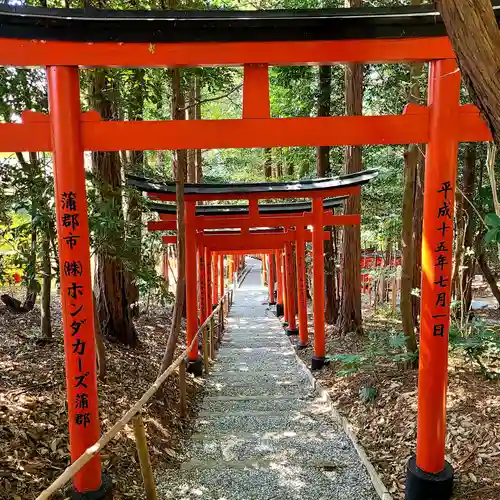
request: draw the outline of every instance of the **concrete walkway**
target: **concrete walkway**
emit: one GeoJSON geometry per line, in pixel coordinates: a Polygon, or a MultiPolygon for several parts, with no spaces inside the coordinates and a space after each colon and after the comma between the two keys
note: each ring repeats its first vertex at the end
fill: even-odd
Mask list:
{"type": "Polygon", "coordinates": [[[241,288],[236,292],[227,330],[217,360],[207,380],[207,389],[193,438],[187,445],[188,460],[181,465],[181,470],[164,471],[157,480],[160,499],[246,500],[374,500],[378,497],[361,462],[351,443],[338,424],[331,419],[328,405],[316,395],[304,368],[297,361],[292,347],[276,317],[269,312],[266,303],[266,290],[261,286],[260,261],[247,258],[247,264],[252,267],[241,288]]]}

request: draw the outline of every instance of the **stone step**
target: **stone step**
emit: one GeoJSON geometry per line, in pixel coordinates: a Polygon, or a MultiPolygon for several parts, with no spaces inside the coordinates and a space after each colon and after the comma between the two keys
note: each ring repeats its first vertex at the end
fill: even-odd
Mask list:
{"type": "Polygon", "coordinates": [[[301,398],[290,396],[281,397],[267,396],[264,398],[255,399],[249,398],[240,398],[227,400],[212,400],[205,398],[202,407],[201,416],[206,416],[206,412],[216,413],[217,412],[222,414],[227,413],[247,411],[270,411],[274,410],[281,411],[301,410],[310,404],[311,399],[308,397],[301,398]]]}
{"type": "Polygon", "coordinates": [[[263,433],[257,436],[242,437],[237,434],[229,434],[219,437],[208,435],[202,440],[197,440],[190,446],[190,456],[195,460],[233,461],[242,462],[250,460],[267,461],[282,463],[299,464],[303,465],[307,463],[337,461],[350,465],[355,461],[357,456],[348,438],[337,428],[332,427],[332,429],[325,428],[323,432],[310,435],[305,433],[289,431],[285,432],[263,433]]]}
{"type": "Polygon", "coordinates": [[[276,357],[278,358],[250,359],[248,362],[243,359],[241,361],[221,362],[216,363],[212,368],[212,373],[217,373],[231,371],[241,372],[256,371],[268,371],[273,370],[278,371],[282,370],[289,371],[293,369],[299,370],[299,365],[296,358],[288,357],[276,357]]]}
{"type": "Polygon", "coordinates": [[[313,415],[297,411],[295,412],[270,412],[267,414],[259,414],[253,415],[245,413],[228,415],[218,415],[210,417],[200,417],[195,425],[195,431],[200,432],[218,434],[230,432],[236,430],[240,432],[264,432],[303,431],[318,431],[324,428],[325,423],[313,415]]]}
{"type": "Polygon", "coordinates": [[[225,396],[232,397],[259,396],[264,394],[268,396],[282,396],[286,395],[300,397],[308,396],[312,390],[312,386],[307,386],[303,383],[296,381],[287,381],[261,382],[257,384],[250,384],[244,383],[240,380],[236,380],[235,382],[231,383],[224,381],[208,386],[206,390],[207,396],[225,396]]]}
{"type": "Polygon", "coordinates": [[[231,468],[227,467],[213,468],[201,467],[188,470],[163,470],[157,478],[159,500],[305,500],[376,500],[378,497],[370,482],[366,472],[361,464],[351,467],[342,467],[334,462],[333,466],[303,467],[298,464],[278,464],[274,463],[261,467],[231,468]]]}

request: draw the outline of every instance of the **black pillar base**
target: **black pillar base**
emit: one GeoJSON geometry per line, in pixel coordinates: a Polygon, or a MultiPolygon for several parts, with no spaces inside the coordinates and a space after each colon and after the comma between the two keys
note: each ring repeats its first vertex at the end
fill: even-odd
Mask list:
{"type": "Polygon", "coordinates": [[[454,473],[452,467],[447,461],[443,470],[437,474],[423,472],[416,464],[416,457],[412,456],[408,462],[407,467],[407,473],[405,495],[405,500],[448,500],[452,497],[453,483],[453,479],[454,473]]]}
{"type": "Polygon", "coordinates": [[[71,488],[69,494],[71,500],[102,500],[106,499],[111,498],[112,482],[111,478],[108,474],[103,474],[101,487],[97,490],[85,492],[79,492],[74,489],[74,487],[71,488]]]}
{"type": "Polygon", "coordinates": [[[299,341],[296,342],[296,347],[299,351],[300,350],[304,349],[308,347],[308,344],[302,344],[299,339],[299,341]]]}
{"type": "Polygon", "coordinates": [[[187,363],[187,367],[186,369],[187,373],[191,373],[196,377],[202,376],[203,372],[203,360],[201,356],[197,356],[199,357],[195,360],[188,360],[187,363]]]}
{"type": "Polygon", "coordinates": [[[325,357],[321,357],[313,356],[311,360],[311,370],[313,371],[321,369],[321,368],[327,364],[326,358],[325,357]]]}
{"type": "Polygon", "coordinates": [[[299,330],[297,328],[291,329],[292,328],[287,328],[285,332],[287,336],[299,335],[299,330]]]}
{"type": "Polygon", "coordinates": [[[277,303],[276,306],[276,316],[279,317],[284,315],[284,307],[282,303],[277,303]]]}
{"type": "Polygon", "coordinates": [[[269,302],[268,305],[271,306],[275,306],[276,304],[276,302],[269,302]]]}

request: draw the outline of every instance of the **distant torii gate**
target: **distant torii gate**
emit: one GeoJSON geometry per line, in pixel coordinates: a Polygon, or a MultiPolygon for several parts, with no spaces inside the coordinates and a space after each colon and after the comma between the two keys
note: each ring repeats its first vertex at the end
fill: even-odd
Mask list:
{"type": "MultiPolygon", "coordinates": [[[[308,342],[307,309],[305,275],[305,242],[313,241],[312,232],[304,229],[314,224],[311,203],[270,204],[258,205],[255,199],[250,199],[250,206],[239,206],[232,210],[230,206],[196,206],[196,245],[198,249],[200,296],[200,324],[209,314],[209,296],[208,291],[211,287],[212,256],[213,252],[222,252],[230,255],[240,251],[250,253],[275,254],[280,247],[284,252],[284,263],[283,282],[280,288],[286,292],[281,294],[286,305],[284,309],[288,335],[300,334],[298,347],[306,347],[308,342]],[[297,301],[292,284],[293,278],[292,246],[295,242],[296,250],[298,294],[297,301]],[[296,314],[298,308],[299,330],[296,324],[296,314]]],[[[334,215],[330,212],[344,201],[344,197],[322,201],[324,225],[346,225],[359,224],[360,220],[359,215],[334,215]]],[[[155,204],[151,208],[158,212],[163,221],[148,221],[148,231],[163,231],[176,229],[175,205],[155,204]]],[[[153,185],[145,180],[132,177],[130,184],[147,192],[150,197],[165,199],[173,187],[156,183],[154,193],[147,189],[153,185]]],[[[323,365],[325,357],[324,317],[322,313],[323,329],[318,331],[315,327],[315,346],[312,367],[316,370],[323,365]]],[[[332,189],[342,190],[355,188],[371,179],[377,174],[373,171],[367,171],[356,176],[349,176],[346,181],[342,177],[337,180],[338,186],[332,189]]],[[[199,373],[201,368],[201,360],[198,356],[190,365],[193,372],[199,373]]],[[[166,236],[163,243],[175,243],[175,238],[166,236]]],[[[324,300],[324,284],[321,292],[314,290],[324,300]]],[[[323,232],[322,240],[329,238],[329,232],[323,232]]],[[[305,181],[304,185],[310,186],[313,181],[305,181]]],[[[281,262],[281,256],[277,253],[277,262],[281,262]]],[[[186,341],[190,342],[189,330],[186,341]]],[[[269,291],[270,303],[273,294],[269,291]]],[[[323,251],[321,247],[321,259],[323,259],[323,251]]]]}
{"type": "MultiPolygon", "coordinates": [[[[0,123],[0,152],[24,151],[53,153],[56,208],[65,350],[71,458],[73,462],[98,440],[100,432],[97,390],[84,151],[165,150],[269,147],[427,144],[425,169],[417,445],[416,456],[409,460],[405,493],[407,500],[448,500],[452,495],[453,469],[445,460],[447,373],[455,183],[458,143],[491,140],[491,135],[476,106],[460,104],[460,73],[441,18],[431,6],[405,8],[304,11],[254,12],[140,12],[106,11],[105,15],[69,9],[48,9],[2,5],[0,9],[0,65],[47,68],[49,115],[27,111],[20,114],[21,123],[0,123]],[[243,66],[244,72],[242,119],[142,121],[103,120],[94,112],[82,113],[80,104],[79,67],[195,67],[200,66],[243,66]],[[407,106],[402,115],[275,118],[270,115],[268,65],[284,66],[359,63],[406,63],[414,61],[429,62],[428,106],[407,106]]],[[[322,249],[323,211],[321,197],[330,195],[324,186],[302,183],[283,192],[262,186],[253,189],[261,198],[312,198],[315,333],[324,331],[324,284],[322,249]]],[[[196,285],[196,200],[249,199],[238,187],[216,185],[195,193],[188,187],[185,202],[187,241],[187,281],[193,289],[196,285]]],[[[100,459],[98,454],[74,476],[74,491],[83,498],[101,499],[107,495],[107,485],[102,479],[100,459]]],[[[196,328],[196,298],[188,294],[188,330],[192,339],[196,328]]],[[[197,350],[191,351],[188,359],[196,363],[197,350]]]]}

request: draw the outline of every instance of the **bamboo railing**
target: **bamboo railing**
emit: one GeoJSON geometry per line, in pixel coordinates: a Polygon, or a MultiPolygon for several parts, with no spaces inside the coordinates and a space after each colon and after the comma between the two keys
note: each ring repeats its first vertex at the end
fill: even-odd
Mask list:
{"type": "Polygon", "coordinates": [[[187,414],[186,387],[186,371],[185,358],[197,339],[201,337],[205,375],[209,370],[209,360],[215,359],[215,352],[219,347],[224,329],[224,321],[228,314],[233,302],[233,290],[229,289],[221,298],[217,306],[199,328],[192,342],[154,382],[138,401],[123,415],[121,419],[94,444],[90,447],[76,460],[48,487],[39,496],[35,500],[47,500],[57,491],[72,479],[74,475],[111,441],[129,422],[133,420],[134,433],[147,500],[157,500],[156,489],[148,449],[146,435],[142,418],[142,408],[154,395],[168,378],[174,374],[178,368],[180,392],[179,404],[181,417],[185,418],[187,414]],[[214,319],[217,315],[218,323],[216,326],[214,319]]]}

